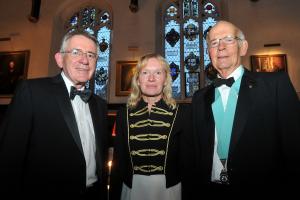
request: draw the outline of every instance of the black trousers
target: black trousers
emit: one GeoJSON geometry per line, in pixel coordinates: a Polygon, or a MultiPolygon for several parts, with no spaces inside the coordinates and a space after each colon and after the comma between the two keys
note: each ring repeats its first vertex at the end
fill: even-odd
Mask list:
{"type": "Polygon", "coordinates": [[[88,187],[84,190],[82,192],[80,195],[81,198],[84,199],[106,199],[107,194],[107,190],[106,192],[105,187],[98,182],[97,182],[92,185],[93,186],[88,187]]]}

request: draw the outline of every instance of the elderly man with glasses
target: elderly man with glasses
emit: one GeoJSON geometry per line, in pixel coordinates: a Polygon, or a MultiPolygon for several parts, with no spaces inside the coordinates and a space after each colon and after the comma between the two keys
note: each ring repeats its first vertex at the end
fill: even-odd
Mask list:
{"type": "Polygon", "coordinates": [[[218,21],[206,35],[208,49],[212,64],[218,73],[217,77],[212,84],[196,92],[192,100],[192,124],[194,137],[192,138],[195,143],[195,155],[196,186],[202,186],[204,192],[213,195],[237,194],[243,191],[250,195],[256,195],[260,192],[266,193],[270,187],[273,192],[280,192],[288,186],[292,189],[300,179],[300,170],[296,169],[300,163],[300,115],[299,102],[295,91],[286,73],[260,73],[248,71],[241,63],[242,58],[247,52],[248,44],[242,31],[230,22],[224,21],[218,21]]]}
{"type": "Polygon", "coordinates": [[[58,66],[62,72],[54,77],[24,80],[16,92],[0,130],[0,191],[11,196],[16,195],[34,197],[41,199],[50,197],[54,199],[61,197],[68,198],[76,197],[86,199],[90,197],[104,199],[106,184],[106,170],[105,162],[107,155],[108,137],[106,120],[107,116],[106,102],[86,88],[86,83],[94,76],[99,50],[97,39],[87,33],[74,31],[66,34],[62,41],[60,51],[54,55],[58,66]]]}

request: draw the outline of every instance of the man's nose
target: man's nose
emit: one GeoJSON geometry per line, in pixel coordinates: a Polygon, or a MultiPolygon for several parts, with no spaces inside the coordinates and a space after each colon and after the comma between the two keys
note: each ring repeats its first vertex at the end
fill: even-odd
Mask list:
{"type": "Polygon", "coordinates": [[[87,53],[83,53],[80,58],[80,61],[85,64],[88,64],[89,62],[87,55],[87,53]]]}
{"type": "Polygon", "coordinates": [[[218,50],[223,50],[226,46],[226,44],[222,41],[224,40],[219,40],[218,46],[218,50]]]}

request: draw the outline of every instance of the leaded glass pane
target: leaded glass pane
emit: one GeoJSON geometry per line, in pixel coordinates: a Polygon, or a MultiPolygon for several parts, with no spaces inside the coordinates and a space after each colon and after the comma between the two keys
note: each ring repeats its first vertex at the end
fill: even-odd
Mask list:
{"type": "Polygon", "coordinates": [[[173,97],[176,98],[180,98],[181,94],[180,79],[181,78],[180,73],[180,38],[175,37],[180,35],[180,26],[176,21],[172,20],[171,20],[166,24],[165,29],[165,57],[171,66],[171,73],[173,81],[172,85],[173,93],[173,97]],[[166,35],[171,34],[173,33],[173,35],[169,36],[175,38],[173,39],[169,39],[169,42],[166,35]]]}
{"type": "MultiPolygon", "coordinates": [[[[199,88],[199,68],[200,60],[199,39],[199,24],[195,20],[190,18],[190,19],[186,21],[183,25],[184,33],[184,38],[183,42],[184,50],[183,48],[184,54],[183,60],[184,62],[184,67],[185,93],[185,97],[191,97],[195,91],[199,88]]],[[[192,5],[192,15],[198,15],[198,10],[197,5],[192,5]]]]}
{"type": "Polygon", "coordinates": [[[105,99],[107,99],[108,78],[109,73],[110,55],[111,30],[108,27],[110,20],[109,16],[110,16],[108,12],[102,12],[104,13],[99,17],[100,10],[96,8],[91,7],[87,7],[80,11],[80,12],[73,15],[68,22],[66,26],[67,31],[73,31],[77,29],[86,31],[92,35],[95,35],[99,43],[100,49],[100,53],[98,58],[97,63],[94,80],[88,82],[86,86],[94,88],[94,93],[100,96],[105,99]]]}
{"type": "Polygon", "coordinates": [[[173,93],[176,98],[184,99],[186,97],[191,97],[194,93],[194,92],[200,88],[200,83],[203,86],[207,84],[207,78],[204,76],[200,76],[200,73],[206,72],[205,69],[211,69],[210,61],[204,36],[209,26],[213,26],[217,21],[219,14],[217,10],[217,6],[208,0],[179,0],[178,4],[174,4],[174,1],[166,1],[168,4],[167,8],[162,16],[164,16],[165,32],[164,31],[165,45],[165,56],[170,65],[173,81],[173,93]],[[182,10],[178,10],[174,5],[178,5],[182,10]],[[204,80],[199,78],[201,77],[205,77],[204,80]]]}
{"type": "Polygon", "coordinates": [[[205,4],[204,7],[204,13],[207,14],[213,14],[216,10],[215,6],[211,3],[209,2],[205,4]]]}
{"type": "Polygon", "coordinates": [[[194,93],[195,92],[199,89],[200,83],[200,78],[199,74],[201,73],[197,72],[185,72],[185,80],[186,88],[186,92],[185,96],[188,97],[192,97],[192,96],[194,93]]]}
{"type": "Polygon", "coordinates": [[[89,8],[85,8],[81,13],[82,15],[81,26],[85,27],[83,26],[88,26],[90,23],[89,24],[90,20],[90,14],[91,12],[89,8]]]}
{"type": "Polygon", "coordinates": [[[104,24],[105,23],[109,21],[109,13],[105,12],[101,17],[100,21],[104,24]]]}
{"type": "Polygon", "coordinates": [[[192,0],[192,14],[194,17],[198,17],[198,0],[192,0]]]}
{"type": "Polygon", "coordinates": [[[84,29],[86,30],[85,31],[92,35],[94,35],[94,30],[89,27],[88,27],[84,29]]]}
{"type": "Polygon", "coordinates": [[[183,17],[189,17],[190,15],[190,4],[189,0],[184,0],[183,3],[183,17]]]}
{"type": "Polygon", "coordinates": [[[210,61],[207,48],[207,43],[204,37],[205,37],[206,33],[208,28],[214,26],[216,24],[217,20],[211,17],[210,17],[208,18],[204,21],[203,22],[203,36],[204,34],[203,41],[203,45],[204,51],[203,49],[204,55],[204,69],[205,71],[206,67],[210,62],[210,61]]]}
{"type": "Polygon", "coordinates": [[[90,19],[95,20],[96,18],[96,9],[94,8],[90,8],[90,12],[89,10],[90,15],[90,19]]]}
{"type": "Polygon", "coordinates": [[[203,20],[203,40],[204,58],[204,70],[206,75],[205,78],[205,85],[207,85],[211,83],[211,79],[214,77],[211,74],[212,68],[211,63],[208,52],[208,48],[206,40],[206,35],[209,28],[215,25],[217,21],[213,18],[212,17],[208,17],[204,22],[203,20]]]}
{"type": "Polygon", "coordinates": [[[167,16],[172,17],[176,16],[177,14],[177,8],[172,5],[173,6],[170,6],[167,10],[167,16]]]}
{"type": "Polygon", "coordinates": [[[184,60],[185,66],[184,71],[187,72],[195,72],[200,70],[199,66],[200,64],[200,58],[199,39],[199,27],[198,22],[192,19],[189,19],[184,25],[184,35],[185,33],[184,42],[184,60]]]}
{"type": "Polygon", "coordinates": [[[102,27],[98,32],[97,39],[99,41],[101,41],[100,46],[100,50],[101,50],[100,54],[98,58],[96,70],[95,75],[95,82],[94,93],[106,99],[107,97],[107,89],[109,73],[110,53],[110,42],[111,30],[106,27],[102,27]],[[108,44],[105,47],[107,48],[101,48],[101,44],[106,44],[104,43],[108,44]]]}
{"type": "Polygon", "coordinates": [[[77,25],[78,21],[78,14],[75,14],[72,18],[71,16],[70,22],[69,22],[71,26],[73,26],[77,25]]]}

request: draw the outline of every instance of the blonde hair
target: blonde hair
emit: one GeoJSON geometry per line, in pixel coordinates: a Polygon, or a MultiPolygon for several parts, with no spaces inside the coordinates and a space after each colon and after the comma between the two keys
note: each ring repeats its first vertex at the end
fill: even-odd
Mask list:
{"type": "Polygon", "coordinates": [[[138,62],[136,69],[134,72],[131,83],[131,90],[132,90],[127,102],[127,106],[131,109],[135,107],[136,107],[137,103],[141,100],[142,96],[141,90],[138,84],[138,80],[140,71],[146,66],[149,60],[149,59],[153,58],[157,59],[160,63],[164,70],[166,75],[166,79],[162,94],[162,97],[165,102],[170,108],[175,109],[176,107],[176,101],[173,99],[172,94],[172,80],[170,72],[170,68],[168,63],[161,55],[153,53],[149,54],[147,54],[141,57],[138,62]]]}

